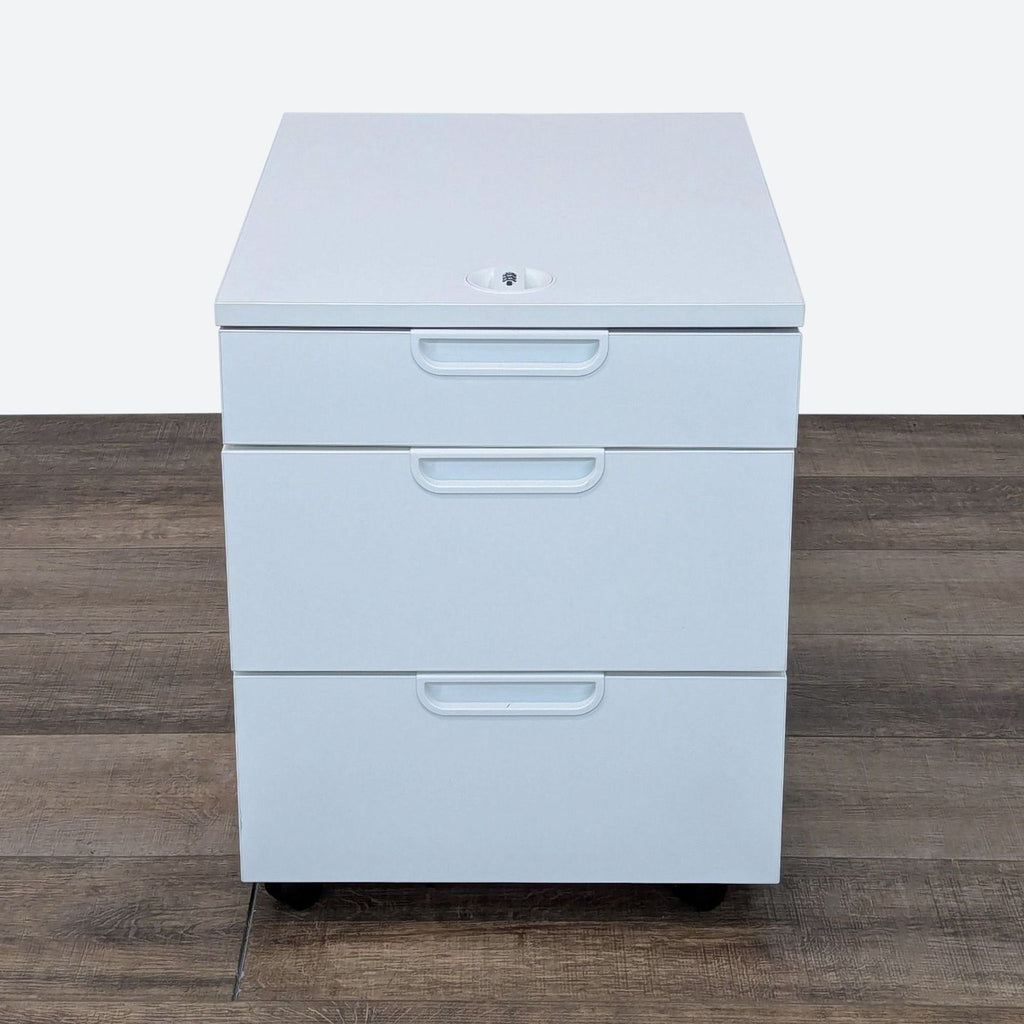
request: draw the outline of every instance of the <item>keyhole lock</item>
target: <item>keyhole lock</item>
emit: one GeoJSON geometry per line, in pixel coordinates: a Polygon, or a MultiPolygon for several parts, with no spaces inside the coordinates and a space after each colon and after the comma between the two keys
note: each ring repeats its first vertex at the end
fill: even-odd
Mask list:
{"type": "Polygon", "coordinates": [[[510,295],[548,287],[555,280],[549,272],[529,267],[484,267],[467,275],[466,282],[475,289],[496,292],[503,292],[510,295]]]}

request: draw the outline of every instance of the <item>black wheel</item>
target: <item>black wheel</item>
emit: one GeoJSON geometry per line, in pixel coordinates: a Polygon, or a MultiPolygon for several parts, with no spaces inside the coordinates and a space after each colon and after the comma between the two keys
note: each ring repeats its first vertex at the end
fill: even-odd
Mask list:
{"type": "Polygon", "coordinates": [[[723,902],[728,890],[727,884],[682,884],[673,886],[674,893],[682,902],[698,912],[707,912],[715,909],[723,902]]]}
{"type": "Polygon", "coordinates": [[[323,896],[323,883],[266,882],[264,886],[265,890],[273,899],[292,910],[303,911],[312,907],[323,896]]]}

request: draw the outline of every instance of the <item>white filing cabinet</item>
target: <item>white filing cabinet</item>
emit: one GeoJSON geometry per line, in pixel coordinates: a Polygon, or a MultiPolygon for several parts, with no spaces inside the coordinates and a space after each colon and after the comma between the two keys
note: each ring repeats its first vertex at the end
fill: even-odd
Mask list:
{"type": "MultiPolygon", "coordinates": [[[[792,487],[803,302],[742,115],[298,115],[284,117],[218,296],[223,388],[223,472],[243,878],[276,883],[339,881],[774,882],[779,875],[792,487]]],[[[299,905],[312,890],[278,884],[274,894],[299,905]]]]}

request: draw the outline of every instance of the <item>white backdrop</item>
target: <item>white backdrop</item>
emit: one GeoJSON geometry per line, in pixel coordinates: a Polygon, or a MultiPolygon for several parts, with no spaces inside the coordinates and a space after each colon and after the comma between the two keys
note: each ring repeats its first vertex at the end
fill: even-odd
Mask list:
{"type": "Polygon", "coordinates": [[[213,297],[282,110],[626,111],[741,110],[747,114],[807,300],[802,408],[811,412],[1024,412],[1024,226],[1020,30],[1013,2],[860,2],[538,3],[521,0],[354,4],[321,0],[94,3],[22,4],[6,17],[0,52],[3,116],[0,412],[150,412],[219,410],[213,297]]]}

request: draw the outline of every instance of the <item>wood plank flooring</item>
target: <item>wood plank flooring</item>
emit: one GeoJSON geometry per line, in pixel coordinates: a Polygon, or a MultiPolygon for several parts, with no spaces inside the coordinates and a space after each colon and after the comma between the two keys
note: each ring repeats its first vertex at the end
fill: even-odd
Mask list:
{"type": "Polygon", "coordinates": [[[0,973],[0,1019],[11,1024],[170,1021],[478,1022],[796,1024],[1008,1024],[1024,1020],[1024,419],[1017,417],[804,417],[797,463],[783,884],[739,889],[711,916],[683,911],[662,888],[634,886],[339,886],[309,915],[292,914],[257,893],[243,977],[235,978],[251,892],[238,878],[219,478],[219,419],[213,416],[0,417],[0,973]]]}

